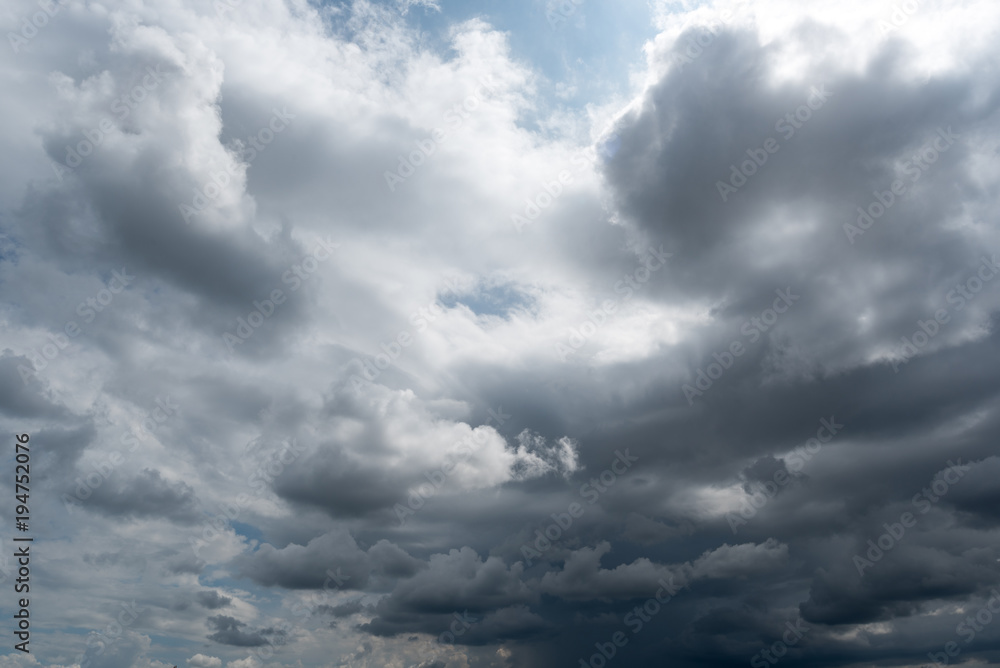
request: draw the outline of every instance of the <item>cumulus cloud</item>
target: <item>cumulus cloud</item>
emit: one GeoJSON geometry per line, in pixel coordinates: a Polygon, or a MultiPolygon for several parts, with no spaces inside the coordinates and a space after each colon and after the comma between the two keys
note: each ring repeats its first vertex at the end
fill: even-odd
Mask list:
{"type": "Polygon", "coordinates": [[[221,658],[206,655],[198,653],[188,659],[187,660],[188,665],[194,668],[221,668],[222,662],[221,658]]]}

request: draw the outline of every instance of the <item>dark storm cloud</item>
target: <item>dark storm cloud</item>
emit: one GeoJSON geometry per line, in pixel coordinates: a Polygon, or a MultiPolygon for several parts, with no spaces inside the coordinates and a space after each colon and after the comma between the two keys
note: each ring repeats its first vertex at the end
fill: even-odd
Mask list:
{"type": "MultiPolygon", "coordinates": [[[[254,301],[262,303],[276,290],[282,290],[286,302],[275,307],[273,315],[242,345],[233,346],[236,351],[258,353],[266,348],[261,342],[278,341],[305,314],[303,299],[308,291],[290,292],[290,285],[281,278],[308,253],[284,235],[267,245],[251,232],[202,233],[185,224],[176,212],[176,194],[162,192],[161,182],[142,167],[136,166],[125,173],[102,175],[98,188],[91,192],[100,221],[106,221],[105,242],[93,252],[98,258],[114,263],[127,256],[139,281],[158,280],[201,298],[183,316],[185,324],[203,329],[206,333],[219,338],[226,332],[234,333],[240,317],[244,319],[255,309],[254,301]]],[[[45,217],[38,221],[40,226],[63,226],[65,218],[45,217]]],[[[160,157],[149,154],[144,160],[154,165],[160,157]]]]}
{"type": "Polygon", "coordinates": [[[406,484],[415,480],[405,480],[398,474],[353,458],[345,451],[335,446],[326,448],[304,460],[276,482],[275,491],[289,500],[315,505],[329,510],[333,516],[358,517],[382,509],[388,508],[405,497],[406,484]]]}
{"type": "Polygon", "coordinates": [[[145,518],[162,518],[185,524],[195,523],[201,516],[197,508],[197,503],[193,488],[182,481],[172,482],[164,478],[158,470],[145,469],[137,476],[123,483],[119,483],[113,479],[95,488],[92,494],[85,502],[85,506],[114,517],[145,518]]]}
{"type": "Polygon", "coordinates": [[[325,582],[327,587],[340,585],[331,583],[339,578],[347,589],[355,589],[364,587],[372,570],[372,565],[369,558],[346,532],[335,532],[312,539],[307,545],[289,545],[279,550],[268,544],[262,545],[255,553],[238,557],[236,561],[237,568],[241,575],[245,576],[264,586],[280,586],[291,589],[322,589],[325,582]]]}
{"type": "Polygon", "coordinates": [[[43,384],[34,373],[34,365],[27,357],[14,355],[10,350],[4,350],[0,360],[0,411],[11,417],[61,419],[69,415],[66,408],[53,402],[48,398],[43,384]]]}
{"type": "MultiPolygon", "coordinates": [[[[681,598],[649,634],[681,634],[704,650],[683,650],[691,666],[707,651],[721,665],[741,665],[775,637],[767,633],[801,617],[812,629],[797,650],[864,661],[865,649],[853,642],[828,636],[842,625],[907,619],[947,601],[961,601],[978,592],[979,584],[997,579],[1000,550],[985,533],[964,533],[961,542],[946,528],[951,507],[979,503],[967,520],[970,528],[994,526],[987,490],[972,472],[935,509],[946,516],[921,526],[861,580],[851,560],[869,538],[878,539],[882,522],[894,522],[951,456],[983,457],[990,453],[996,413],[995,386],[983,360],[995,359],[995,341],[991,340],[910,362],[909,379],[878,368],[861,369],[835,377],[763,388],[734,388],[721,393],[699,414],[655,422],[650,428],[624,427],[595,443],[582,436],[590,421],[581,415],[579,433],[588,470],[579,475],[575,490],[621,442],[630,442],[648,469],[636,472],[636,480],[657,473],[659,484],[616,486],[599,503],[614,518],[629,518],[623,537],[633,540],[640,526],[652,533],[642,554],[653,562],[645,568],[655,575],[656,563],[675,564],[685,551],[773,538],[787,545],[782,558],[770,563],[771,550],[763,550],[760,565],[771,577],[754,575],[755,553],[724,550],[701,566],[720,578],[704,578],[684,593],[693,606],[706,600],[708,620],[728,619],[731,626],[720,634],[738,638],[730,645],[700,625],[684,630],[701,618],[681,598]],[[728,482],[745,495],[744,483],[791,470],[778,454],[803,447],[816,433],[822,418],[845,426],[808,461],[803,478],[784,488],[733,535],[723,516],[711,523],[693,518],[682,508],[662,508],[663,490],[690,484],[682,477],[671,477],[668,466],[678,467],[699,480],[728,482]],[[928,426],[961,419],[971,409],[985,416],[956,439],[943,440],[928,434],[928,426]],[[730,606],[755,605],[754,616],[766,616],[768,626],[756,632],[741,625],[744,614],[718,617],[730,606]],[[633,519],[636,514],[655,516],[654,528],[633,519]],[[726,586],[724,575],[738,576],[742,568],[747,578],[726,586]],[[961,369],[962,377],[949,380],[946,370],[961,369]],[[983,555],[962,557],[963,551],[981,549],[983,555]],[[674,521],[684,529],[667,532],[674,521]]],[[[459,511],[429,507],[421,518],[429,520],[439,513],[465,526],[466,541],[490,549],[527,524],[528,532],[551,523],[549,512],[562,510],[578,497],[572,496],[526,520],[514,497],[503,497],[459,511]]],[[[629,584],[630,568],[612,565],[580,574],[579,586],[571,588],[568,576],[547,575],[549,591],[577,598],[647,596],[656,578],[646,577],[629,584]]],[[[420,629],[435,633],[418,614],[402,612],[394,596],[382,604],[370,628],[381,635],[420,629]]],[[[565,542],[599,540],[586,529],[600,517],[594,509],[566,534],[565,542]]],[[[653,639],[635,638],[635,665],[656,665],[653,639]]],[[[553,641],[557,656],[587,645],[587,637],[564,637],[553,641]]],[[[559,617],[559,605],[545,599],[529,608],[551,622],[559,617]]],[[[899,659],[914,655],[910,644],[880,646],[879,655],[899,659]]],[[[512,382],[510,395],[498,389],[493,397],[512,407],[526,400],[512,382]]],[[[544,665],[539,646],[529,643],[514,654],[544,665]]],[[[600,633],[617,631],[628,607],[617,609],[617,623],[598,627],[600,633]]],[[[956,625],[941,624],[932,633],[944,643],[956,625]]],[[[614,551],[626,566],[632,559],[624,546],[614,551]]],[[[916,646],[936,650],[926,634],[916,646]]],[[[587,400],[583,391],[570,392],[569,400],[587,400]]],[[[553,549],[544,558],[556,560],[565,551],[553,549]]],[[[504,557],[514,562],[520,541],[504,557]]]]}
{"type": "Polygon", "coordinates": [[[759,459],[743,470],[742,475],[746,481],[743,485],[744,492],[751,494],[764,484],[769,483],[778,490],[772,493],[779,493],[785,488],[774,481],[791,479],[793,473],[789,471],[785,462],[768,455],[759,459]]]}
{"type": "MultiPolygon", "coordinates": [[[[714,311],[722,326],[707,333],[699,358],[742,340],[740,324],[765,309],[776,289],[790,288],[801,298],[764,338],[770,350],[750,349],[752,358],[788,356],[775,348],[781,335],[801,349],[798,359],[782,362],[800,374],[813,374],[828,366],[867,356],[864,349],[874,344],[892,345],[929,315],[928,294],[945,307],[946,286],[973,266],[984,249],[946,222],[963,216],[963,206],[982,216],[983,205],[965,203],[975,196],[977,174],[969,167],[970,144],[989,131],[1000,100],[997,89],[968,72],[945,74],[918,83],[905,74],[916,52],[907,42],[888,41],[862,72],[847,71],[824,60],[780,85],[766,85],[781,63],[752,30],[725,30],[696,63],[669,69],[615,129],[622,147],[604,168],[618,202],[639,228],[676,252],[664,282],[650,286],[668,300],[708,299],[720,305],[714,311]],[[858,207],[874,202],[873,190],[887,191],[896,178],[907,188],[868,232],[850,244],[843,225],[856,223],[858,207]],[[752,173],[735,193],[719,193],[719,183],[729,184],[733,164],[738,169],[748,159],[752,173]],[[853,318],[878,305],[864,336],[853,331],[853,318]],[[764,165],[756,166],[747,152],[768,156],[764,165]],[[769,138],[780,148],[771,155],[762,148],[769,138]],[[883,276],[886,265],[895,267],[891,277],[883,276]]],[[[843,37],[810,35],[833,48],[843,37]]],[[[790,44],[806,37],[792,33],[781,40],[790,44]]],[[[746,373],[730,370],[730,380],[746,373]]]]}
{"type": "Polygon", "coordinates": [[[405,633],[420,632],[437,636],[438,642],[466,645],[483,645],[505,640],[519,640],[542,636],[552,628],[552,624],[525,605],[515,605],[480,614],[471,614],[467,611],[448,614],[427,613],[409,613],[397,610],[389,611],[377,608],[373,611],[379,616],[361,627],[368,632],[378,636],[395,636],[405,633]]]}
{"type": "MultiPolygon", "coordinates": [[[[997,89],[971,73],[946,74],[918,83],[904,73],[913,53],[905,43],[889,41],[860,74],[827,63],[778,86],[767,85],[778,62],[752,31],[730,30],[694,65],[669,70],[615,129],[622,145],[605,170],[619,204],[641,230],[679,250],[662,286],[652,288],[663,303],[702,298],[723,303],[698,349],[687,350],[691,368],[711,362],[710,353],[743,338],[740,325],[772,304],[775,290],[791,285],[801,298],[773,332],[769,332],[691,409],[684,400],[676,357],[661,356],[660,381],[644,362],[619,368],[559,369],[565,380],[555,392],[544,372],[509,375],[473,361],[463,370],[491,403],[501,403],[520,419],[580,438],[582,462],[593,472],[617,443],[629,443],[659,484],[620,486],[600,501],[602,509],[627,520],[621,537],[649,546],[647,562],[628,558],[602,569],[587,529],[598,516],[584,517],[563,540],[585,542],[574,552],[556,548],[544,556],[557,564],[533,588],[570,599],[649,597],[658,576],[670,574],[678,553],[704,546],[679,573],[701,576],[685,595],[709,608],[700,615],[678,601],[669,641],[691,665],[710,655],[718,665],[744,664],[767,642],[780,638],[785,621],[816,625],[787,661],[800,660],[812,642],[826,657],[863,660],[863,646],[828,633],[840,625],[905,620],[944,602],[966,600],[998,577],[996,543],[977,530],[996,525],[989,491],[974,472],[873,569],[860,578],[851,557],[892,523],[950,457],[982,458],[990,453],[999,386],[990,379],[997,358],[996,335],[924,350],[896,375],[888,363],[871,361],[873,348],[897,346],[971,270],[982,250],[947,222],[965,206],[978,210],[968,142],[995,124],[997,89]],[[781,474],[793,479],[734,535],[721,516],[710,522],[663,503],[664,488],[730,484],[745,495],[781,474]],[[896,161],[909,160],[938,138],[944,149],[877,225],[850,244],[843,226],[898,176],[896,161]],[[738,241],[760,235],[768,220],[789,212],[790,217],[823,223],[782,241],[767,264],[738,249],[738,241]],[[724,203],[716,183],[772,135],[782,147],[724,203]],[[785,452],[803,448],[825,419],[844,428],[809,458],[805,474],[796,477],[785,452]],[[811,99],[818,109],[790,138],[775,130],[775,123],[811,99]],[[644,387],[653,396],[614,397],[618,411],[612,412],[601,388],[626,382],[644,387]],[[928,430],[978,414],[949,444],[928,430]],[[854,319],[871,307],[870,327],[858,335],[854,319]],[[968,528],[959,540],[946,531],[954,518],[968,528]],[[821,105],[813,87],[831,92],[821,105]]],[[[382,634],[423,626],[397,592],[381,603],[370,630],[382,634]]],[[[475,525],[470,512],[471,541],[493,546],[503,530],[475,525]]],[[[911,646],[881,644],[877,656],[898,661],[914,656],[911,646]]],[[[502,496],[489,511],[492,523],[519,516],[502,496]]],[[[655,665],[652,638],[642,637],[636,665],[655,665]]],[[[531,608],[546,618],[559,608],[547,599],[531,608]]],[[[950,305],[959,329],[974,322],[950,305]]],[[[521,656],[534,656],[539,647],[526,645],[521,656]]],[[[934,633],[945,639],[950,629],[943,623],[934,633]]]]}
{"type": "Polygon", "coordinates": [[[961,485],[957,485],[944,501],[963,514],[963,520],[970,526],[984,529],[997,521],[1000,513],[1000,489],[995,483],[1000,472],[1000,457],[992,456],[972,465],[965,475],[961,485]]]}
{"type": "MultiPolygon", "coordinates": [[[[287,500],[323,509],[334,517],[360,517],[392,507],[395,502],[405,499],[407,488],[425,481],[423,471],[384,466],[384,461],[375,455],[383,455],[393,448],[391,440],[380,423],[380,419],[366,399],[365,394],[351,391],[346,378],[334,386],[324,400],[323,418],[332,417],[337,420],[353,420],[364,424],[365,428],[347,442],[326,441],[292,463],[274,483],[274,492],[287,500]],[[364,451],[368,456],[357,456],[364,451]]],[[[359,365],[353,363],[349,369],[356,374],[363,373],[359,365]]]]}
{"type": "Polygon", "coordinates": [[[317,607],[317,612],[330,615],[337,618],[346,617],[366,610],[370,606],[365,606],[360,598],[346,603],[334,606],[326,605],[321,605],[317,607]]]}
{"type": "Polygon", "coordinates": [[[519,577],[524,568],[517,564],[507,567],[500,558],[493,557],[481,558],[469,547],[444,554],[431,555],[427,569],[410,578],[399,583],[388,600],[391,606],[414,612],[450,612],[456,609],[469,609],[473,612],[535,601],[537,597],[519,577]]]}
{"type": "Polygon", "coordinates": [[[394,578],[403,578],[415,575],[421,568],[421,563],[397,546],[384,539],[369,548],[368,553],[379,570],[387,576],[394,578]]]}
{"type": "Polygon", "coordinates": [[[269,628],[256,629],[244,632],[243,628],[251,628],[246,624],[226,615],[218,615],[208,618],[209,629],[214,629],[214,633],[210,634],[207,638],[221,644],[239,647],[258,647],[268,644],[284,644],[284,639],[287,634],[284,630],[269,628]]]}
{"type": "Polygon", "coordinates": [[[367,586],[378,587],[388,579],[412,576],[422,568],[422,564],[397,546],[383,539],[365,551],[361,550],[350,534],[342,530],[335,530],[308,541],[306,545],[290,544],[280,549],[264,543],[254,554],[242,554],[233,561],[239,574],[263,586],[278,586],[290,589],[363,589],[367,586]]]}
{"type": "MultiPolygon", "coordinates": [[[[221,341],[222,333],[235,331],[240,317],[245,320],[257,302],[264,303],[275,290],[282,290],[285,301],[274,307],[275,315],[234,350],[257,357],[273,353],[274,345],[290,336],[290,331],[306,317],[313,281],[302,281],[293,274],[305,258],[315,253],[315,243],[302,243],[291,239],[292,223],[283,222],[281,230],[266,239],[247,226],[229,219],[227,229],[185,221],[178,204],[190,203],[193,191],[203,189],[231,158],[223,152],[212,158],[215,169],[192,174],[177,163],[177,150],[192,140],[186,128],[169,120],[170,115],[194,101],[199,115],[214,116],[214,100],[209,95],[193,101],[187,88],[192,73],[171,60],[176,54],[158,54],[155,65],[162,70],[160,83],[146,94],[151,98],[122,120],[120,131],[133,145],[129,157],[108,148],[108,139],[50,188],[32,189],[19,208],[14,235],[31,250],[71,272],[86,271],[93,266],[125,266],[137,277],[128,289],[150,289],[155,295],[165,284],[194,297],[169,318],[153,317],[163,329],[194,328],[221,341]],[[139,117],[146,123],[161,121],[156,132],[143,132],[127,127],[139,117]]],[[[110,117],[106,102],[89,101],[59,128],[49,127],[38,130],[51,160],[63,166],[67,149],[110,117]]],[[[134,71],[145,72],[145,64],[109,59],[106,72],[118,98],[132,89],[134,71]]],[[[235,177],[228,177],[232,183],[222,190],[222,201],[239,192],[235,177]]],[[[207,60],[199,64],[207,74],[217,63],[211,55],[201,54],[207,60]]],[[[132,320],[119,313],[115,322],[127,332],[132,320]]],[[[231,209],[221,217],[239,218],[238,212],[231,209]]],[[[267,126],[270,110],[256,122],[267,126]]],[[[127,311],[151,305],[131,303],[127,311]]],[[[117,350],[125,341],[113,346],[105,339],[105,345],[117,350]]],[[[167,295],[159,295],[152,304],[160,303],[167,295]]],[[[114,333],[120,340],[125,332],[114,333]]]]}
{"type": "MultiPolygon", "coordinates": [[[[644,226],[669,240],[680,250],[675,259],[689,264],[753,222],[773,204],[789,201],[811,215],[818,206],[832,222],[822,240],[844,234],[840,224],[854,213],[854,206],[844,210],[843,203],[868,204],[873,184],[892,182],[891,159],[904,157],[938,135],[938,128],[951,126],[957,134],[989,119],[999,101],[993,96],[974,102],[978,82],[968,74],[945,75],[923,84],[907,82],[903,71],[914,51],[898,42],[887,45],[860,75],[838,70],[829,64],[814,66],[790,83],[764,87],[779,63],[753,31],[726,31],[699,62],[684,68],[673,68],[647,93],[640,108],[621,123],[616,132],[622,146],[605,170],[626,210],[644,226]],[[723,200],[717,182],[729,183],[732,164],[740,164],[770,137],[780,146],[739,191],[723,200]],[[804,121],[786,116],[811,103],[804,121]]],[[[962,144],[944,151],[927,176],[940,189],[951,179],[968,182],[962,144]]],[[[924,211],[918,222],[935,227],[941,211],[924,211]]],[[[952,208],[955,200],[941,196],[939,207],[952,208]]],[[[705,287],[728,284],[726,273],[705,287]]],[[[941,229],[937,243],[955,238],[941,229]]],[[[698,272],[699,284],[714,272],[698,272]]]]}
{"type": "Polygon", "coordinates": [[[627,515],[626,522],[622,537],[626,540],[642,544],[655,544],[664,542],[668,539],[685,535],[689,531],[679,527],[672,527],[635,512],[627,515]]]}
{"type": "Polygon", "coordinates": [[[671,592],[699,580],[740,579],[772,573],[784,567],[788,558],[787,547],[771,539],[760,545],[744,544],[732,546],[725,544],[711,552],[707,552],[693,562],[671,567],[656,564],[642,557],[630,564],[622,564],[613,569],[602,569],[600,563],[601,557],[611,552],[611,543],[603,542],[595,548],[584,548],[569,554],[560,572],[551,571],[545,574],[539,585],[540,590],[567,600],[620,599],[649,598],[650,592],[662,587],[671,592]]]}
{"type": "MultiPolygon", "coordinates": [[[[501,608],[518,607],[501,616],[494,624],[498,631],[526,630],[524,625],[529,619],[528,627],[540,628],[545,622],[529,611],[525,604],[538,601],[538,594],[534,592],[521,580],[522,566],[517,564],[509,568],[497,557],[480,558],[470,547],[431,556],[427,568],[414,576],[399,583],[388,597],[381,600],[375,607],[376,618],[362,627],[377,635],[394,635],[408,631],[439,633],[446,630],[456,612],[477,614],[500,613],[501,608]]],[[[476,636],[482,639],[486,632],[481,627],[476,636]]]]}
{"type": "Polygon", "coordinates": [[[233,598],[224,596],[213,590],[198,592],[196,599],[198,604],[207,609],[217,609],[228,606],[232,602],[233,598]]]}
{"type": "Polygon", "coordinates": [[[91,445],[97,437],[98,432],[93,422],[88,420],[77,426],[66,428],[47,428],[31,435],[31,442],[40,448],[42,455],[37,460],[42,478],[50,476],[54,478],[69,473],[87,447],[91,445]]]}

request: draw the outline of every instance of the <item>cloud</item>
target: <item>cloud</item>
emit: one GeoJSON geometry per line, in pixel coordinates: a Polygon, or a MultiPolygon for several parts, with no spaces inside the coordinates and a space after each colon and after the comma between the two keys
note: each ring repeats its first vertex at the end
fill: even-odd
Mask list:
{"type": "Polygon", "coordinates": [[[337,414],[319,418],[327,423],[326,432],[343,435],[316,444],[276,480],[275,491],[285,499],[325,509],[334,517],[357,517],[389,510],[430,481],[444,493],[494,487],[512,480],[525,481],[555,473],[567,476],[579,468],[573,440],[563,437],[554,443],[525,431],[518,435],[515,446],[500,435],[492,425],[477,426],[439,417],[410,390],[394,390],[364,381],[355,373],[352,380],[332,389],[327,402],[341,407],[337,414]]]}
{"type": "Polygon", "coordinates": [[[81,663],[85,662],[89,665],[99,668],[130,668],[140,660],[148,650],[151,642],[149,637],[131,630],[127,629],[122,632],[121,636],[110,643],[95,638],[96,642],[88,644],[81,663]]]}
{"type": "Polygon", "coordinates": [[[218,609],[230,605],[233,599],[230,597],[224,596],[213,590],[198,592],[196,599],[199,605],[210,610],[218,609]]]}
{"type": "Polygon", "coordinates": [[[207,638],[221,644],[239,647],[258,647],[268,644],[284,644],[286,634],[285,630],[270,628],[262,628],[244,632],[243,628],[249,628],[248,625],[232,617],[221,615],[217,615],[208,618],[209,628],[215,630],[207,638]]]}
{"type": "Polygon", "coordinates": [[[650,598],[659,588],[669,587],[667,591],[686,586],[703,579],[742,578],[774,572],[784,566],[788,558],[788,547],[770,539],[761,545],[745,544],[731,546],[727,544],[705,553],[695,561],[671,566],[654,563],[645,558],[640,558],[629,564],[621,564],[613,569],[602,569],[600,563],[603,556],[611,552],[611,544],[605,541],[592,548],[582,548],[569,554],[561,571],[549,571],[543,576],[538,588],[543,592],[571,600],[650,598]]]}
{"type": "Polygon", "coordinates": [[[341,618],[362,612],[367,607],[362,603],[362,599],[356,599],[349,602],[335,606],[323,605],[318,606],[317,611],[324,614],[328,614],[336,618],[341,618]]]}
{"type": "MultiPolygon", "coordinates": [[[[0,130],[0,425],[10,434],[30,433],[32,530],[43,517],[49,540],[37,603],[51,631],[37,658],[2,656],[5,665],[47,665],[84,652],[94,665],[165,668],[155,656],[189,657],[188,666],[257,668],[270,645],[292,640],[301,665],[576,665],[623,630],[622,665],[744,665],[798,623],[811,627],[785,661],[829,665],[907,664],[956,640],[958,625],[984,604],[1000,570],[996,484],[998,413],[997,166],[996,2],[983,0],[902,5],[804,0],[576,4],[572,20],[553,30],[539,2],[470,7],[434,2],[303,2],[60,4],[51,16],[30,0],[15,0],[1,21],[12,49],[0,65],[4,126],[0,130]],[[624,620],[665,582],[683,589],[635,635],[624,620]],[[98,655],[96,643],[132,599],[150,611],[98,655]],[[554,526],[543,558],[522,563],[521,548],[554,526]],[[758,489],[784,475],[796,478],[759,504],[758,489]],[[617,452],[637,458],[622,474],[617,452]],[[652,269],[650,250],[669,260],[652,269]]],[[[991,625],[962,647],[963,661],[990,662],[998,635],[991,625]]],[[[0,579],[15,577],[9,557],[0,579]]]]}
{"type": "Polygon", "coordinates": [[[521,579],[524,565],[516,564],[508,568],[498,557],[487,557],[484,561],[472,548],[465,547],[445,554],[430,555],[427,568],[398,584],[389,596],[376,603],[374,619],[361,627],[376,635],[395,635],[408,631],[419,630],[432,633],[439,633],[447,629],[453,614],[460,611],[475,613],[497,612],[502,608],[520,605],[519,612],[510,611],[502,619],[511,620],[518,617],[536,618],[528,614],[523,605],[537,601],[538,597],[521,579]]]}
{"type": "Polygon", "coordinates": [[[63,418],[68,416],[65,407],[59,405],[46,398],[44,386],[34,373],[34,363],[25,356],[14,356],[10,350],[4,350],[0,362],[0,410],[12,417],[17,416],[29,418],[38,417],[63,418]]]}
{"type": "Polygon", "coordinates": [[[196,501],[193,488],[182,481],[172,483],[162,477],[158,470],[145,469],[138,477],[124,484],[98,486],[87,501],[87,506],[113,516],[130,517],[161,517],[188,524],[196,522],[200,517],[196,509],[196,501]]]}
{"type": "Polygon", "coordinates": [[[261,545],[259,550],[251,555],[241,555],[236,561],[239,572],[264,586],[279,585],[288,588],[305,588],[320,589],[331,586],[332,576],[328,571],[339,575],[350,589],[364,587],[373,567],[368,555],[361,551],[351,536],[342,530],[311,539],[306,545],[289,545],[279,550],[268,544],[261,545]]]}
{"type": "Polygon", "coordinates": [[[204,655],[199,653],[187,659],[187,664],[193,668],[221,668],[222,662],[220,658],[204,655]]]}

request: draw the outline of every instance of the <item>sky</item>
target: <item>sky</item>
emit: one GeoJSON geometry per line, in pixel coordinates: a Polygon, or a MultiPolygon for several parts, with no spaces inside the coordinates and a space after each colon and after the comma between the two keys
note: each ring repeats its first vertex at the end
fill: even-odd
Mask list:
{"type": "Polygon", "coordinates": [[[1000,664],[1000,463],[995,443],[1000,424],[1000,6],[994,0],[859,1],[342,0],[8,0],[0,19],[0,430],[3,436],[0,668],[549,668],[769,666],[903,667],[1000,664]]]}

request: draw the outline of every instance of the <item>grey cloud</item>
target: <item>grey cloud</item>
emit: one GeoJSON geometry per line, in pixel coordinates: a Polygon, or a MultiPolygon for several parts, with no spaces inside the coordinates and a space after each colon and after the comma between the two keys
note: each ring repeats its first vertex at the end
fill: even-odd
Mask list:
{"type": "Polygon", "coordinates": [[[119,483],[112,479],[95,488],[90,497],[86,499],[84,507],[92,508],[112,517],[149,518],[163,518],[185,524],[192,524],[199,520],[201,516],[197,509],[196,497],[193,488],[183,481],[172,482],[164,479],[158,470],[145,469],[137,476],[124,483],[119,483]]]}
{"type": "Polygon", "coordinates": [[[232,617],[220,615],[207,618],[209,627],[215,631],[207,638],[221,644],[239,647],[258,647],[268,644],[284,644],[285,632],[281,630],[267,628],[244,631],[249,626],[232,617]]]}
{"type": "Polygon", "coordinates": [[[234,600],[230,597],[224,596],[213,590],[198,592],[196,599],[199,605],[207,609],[213,610],[228,606],[234,600]]]}
{"type": "Polygon", "coordinates": [[[61,419],[71,415],[67,409],[48,398],[46,389],[35,373],[35,365],[25,356],[14,355],[8,348],[0,358],[0,411],[11,417],[61,419]]]}

